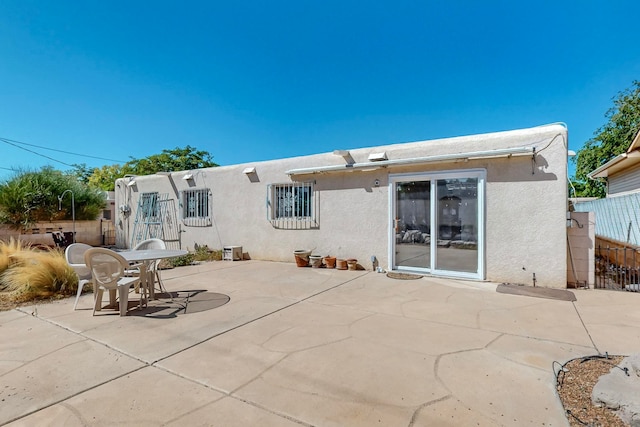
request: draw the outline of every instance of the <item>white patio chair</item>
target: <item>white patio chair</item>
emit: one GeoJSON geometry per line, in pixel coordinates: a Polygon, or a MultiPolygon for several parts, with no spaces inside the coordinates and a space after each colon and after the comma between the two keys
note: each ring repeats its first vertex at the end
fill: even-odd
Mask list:
{"type": "MultiPolygon", "coordinates": [[[[162,293],[168,294],[161,279],[159,267],[159,259],[154,261],[149,261],[146,266],[150,281],[146,282],[153,286],[155,281],[158,283],[159,289],[162,293]]],[[[139,242],[132,250],[160,249],[166,249],[166,245],[164,241],[158,238],[152,238],[139,242]]]]}
{"type": "Polygon", "coordinates": [[[91,273],[84,260],[84,255],[87,250],[92,248],[91,246],[83,243],[74,243],[66,247],[65,252],[65,258],[67,262],[77,274],[78,278],[78,288],[73,310],[76,310],[79,298],[85,284],[91,282],[91,273]]]}
{"type": "MultiPolygon", "coordinates": [[[[91,272],[95,295],[95,301],[93,315],[102,309],[102,298],[105,290],[118,292],[119,306],[120,316],[125,316],[128,308],[128,294],[131,286],[140,283],[140,276],[130,277],[125,276],[125,271],[130,267],[127,261],[119,254],[111,250],[103,248],[93,248],[86,251],[84,256],[85,262],[91,272]]],[[[144,301],[146,301],[146,287],[144,287],[141,295],[139,307],[142,307],[144,301]]]]}

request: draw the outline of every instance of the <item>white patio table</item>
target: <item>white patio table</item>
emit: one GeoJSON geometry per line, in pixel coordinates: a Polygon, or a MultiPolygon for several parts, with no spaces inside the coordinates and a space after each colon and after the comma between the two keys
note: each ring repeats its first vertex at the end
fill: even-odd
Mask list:
{"type": "Polygon", "coordinates": [[[155,299],[154,280],[152,279],[150,285],[148,282],[148,275],[146,270],[150,262],[162,259],[177,257],[186,255],[189,252],[185,250],[163,249],[147,249],[143,250],[132,250],[117,252],[126,260],[132,263],[137,262],[141,262],[140,271],[141,281],[144,280],[145,284],[149,290],[149,299],[155,299]]]}

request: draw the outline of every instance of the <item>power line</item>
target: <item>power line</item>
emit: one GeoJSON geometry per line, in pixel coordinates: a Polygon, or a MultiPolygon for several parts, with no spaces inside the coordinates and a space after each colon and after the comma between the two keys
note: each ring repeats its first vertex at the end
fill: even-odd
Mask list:
{"type": "Polygon", "coordinates": [[[4,142],[8,144],[37,155],[46,158],[55,162],[63,164],[70,167],[75,167],[72,165],[64,162],[45,155],[36,152],[20,146],[2,138],[0,138],[0,141],[4,142]]]}
{"type": "Polygon", "coordinates": [[[70,152],[41,146],[10,139],[6,138],[0,137],[0,141],[4,142],[15,147],[32,153],[49,159],[65,165],[73,167],[73,166],[66,163],[20,146],[17,144],[24,145],[34,147],[46,150],[58,152],[83,157],[96,159],[110,161],[118,163],[126,163],[126,161],[112,159],[70,152]]]}

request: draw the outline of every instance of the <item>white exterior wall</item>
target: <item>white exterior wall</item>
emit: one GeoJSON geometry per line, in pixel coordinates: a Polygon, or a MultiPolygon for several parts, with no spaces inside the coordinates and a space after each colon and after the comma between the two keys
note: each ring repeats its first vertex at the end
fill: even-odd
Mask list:
{"type": "Polygon", "coordinates": [[[117,246],[126,247],[130,239],[139,195],[145,192],[168,193],[170,198],[179,200],[178,194],[185,189],[210,188],[212,192],[213,224],[208,227],[188,227],[181,223],[180,247],[192,250],[196,243],[219,249],[225,246],[238,245],[252,259],[294,262],[293,251],[297,249],[313,249],[316,254],[358,259],[362,266],[371,270],[370,256],[375,255],[380,266],[387,267],[390,241],[389,195],[388,182],[389,174],[458,170],[484,168],[487,172],[486,197],[486,279],[492,281],[531,284],[534,272],[538,286],[566,288],[567,130],[558,124],[530,129],[350,150],[356,163],[367,162],[369,153],[386,151],[389,159],[401,159],[536,145],[535,165],[530,156],[445,162],[386,168],[370,171],[335,172],[288,177],[286,170],[345,164],[344,159],[332,153],[174,173],[170,176],[154,175],[135,178],[136,186],[127,186],[128,178],[117,180],[116,205],[128,205],[132,211],[130,215],[116,213],[117,246]],[[268,220],[266,202],[268,184],[291,183],[295,181],[315,181],[315,191],[319,201],[319,228],[307,230],[286,230],[274,228],[268,220]],[[243,170],[255,166],[257,179],[250,180],[243,170]],[[189,172],[194,176],[195,186],[191,187],[181,178],[189,172]]]}

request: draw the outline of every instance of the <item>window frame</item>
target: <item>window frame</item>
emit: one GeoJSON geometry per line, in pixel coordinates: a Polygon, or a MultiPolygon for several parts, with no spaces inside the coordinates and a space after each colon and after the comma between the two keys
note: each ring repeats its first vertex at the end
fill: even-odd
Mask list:
{"type": "Polygon", "coordinates": [[[208,226],[212,225],[212,191],[208,188],[195,188],[193,189],[183,190],[180,195],[181,217],[182,222],[187,226],[191,226],[195,227],[202,226],[208,226]]]}
{"type": "Polygon", "coordinates": [[[269,220],[275,228],[294,229],[303,229],[318,228],[318,194],[314,187],[314,182],[294,182],[292,183],[277,183],[268,185],[267,204],[267,216],[269,220]]]}

